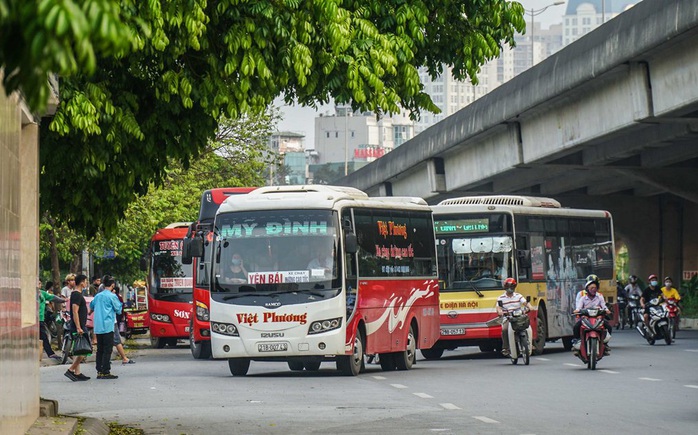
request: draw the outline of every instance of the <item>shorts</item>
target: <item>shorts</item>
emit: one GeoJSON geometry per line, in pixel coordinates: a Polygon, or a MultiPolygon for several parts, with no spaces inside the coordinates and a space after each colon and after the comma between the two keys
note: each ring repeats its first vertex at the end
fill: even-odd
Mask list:
{"type": "Polygon", "coordinates": [[[113,335],[114,339],[114,346],[116,346],[120,344],[122,344],[122,340],[120,334],[118,326],[115,323],[114,333],[113,335]]]}

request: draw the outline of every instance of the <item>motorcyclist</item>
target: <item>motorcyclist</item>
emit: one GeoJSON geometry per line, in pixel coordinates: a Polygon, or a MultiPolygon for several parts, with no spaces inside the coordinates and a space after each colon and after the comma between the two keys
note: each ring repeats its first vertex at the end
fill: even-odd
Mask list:
{"type": "MultiPolygon", "coordinates": [[[[680,310],[680,305],[681,297],[677,289],[673,287],[673,282],[672,277],[668,276],[664,278],[664,282],[665,286],[662,289],[662,293],[664,300],[668,300],[674,297],[677,306],[680,310]]],[[[677,321],[676,325],[678,330],[679,321],[677,321]]]]}
{"type": "MultiPolygon", "coordinates": [[[[599,279],[597,275],[595,274],[590,274],[586,277],[585,282],[589,283],[587,282],[593,281],[597,283],[597,292],[601,298],[605,300],[603,293],[598,290],[599,284],[599,279]]],[[[579,300],[583,298],[587,294],[586,289],[586,287],[579,292],[577,293],[575,301],[575,306],[578,304],[579,300]]]]}
{"type": "Polygon", "coordinates": [[[634,296],[641,297],[642,293],[642,289],[638,283],[638,277],[635,275],[631,275],[629,278],[629,283],[626,285],[625,290],[628,297],[634,296]]]}
{"type": "MultiPolygon", "coordinates": [[[[514,292],[518,282],[513,278],[509,277],[504,282],[505,293],[504,293],[498,297],[497,302],[496,309],[499,316],[503,317],[505,313],[519,309],[525,308],[527,313],[532,310],[531,304],[521,294],[514,292]]],[[[502,346],[502,354],[505,356],[509,356],[510,352],[508,332],[509,319],[505,316],[502,323],[502,331],[501,336],[503,345],[502,346]]]]}
{"type": "MultiPolygon", "coordinates": [[[[590,280],[585,283],[585,295],[578,300],[574,313],[578,313],[584,309],[598,307],[606,311],[606,315],[610,314],[610,310],[606,306],[603,296],[598,291],[599,281],[590,280]]],[[[577,321],[573,328],[573,336],[576,341],[573,346],[575,354],[578,354],[580,345],[580,341],[581,317],[578,317],[577,321]]],[[[604,355],[608,355],[610,351],[608,344],[611,338],[611,327],[609,322],[604,318],[605,335],[604,339],[605,345],[604,355]]]]}
{"type": "Polygon", "coordinates": [[[621,281],[617,279],[616,284],[616,296],[618,303],[618,312],[619,318],[618,320],[622,329],[624,329],[627,318],[628,320],[627,305],[627,301],[628,295],[621,281]]]}
{"type": "Polygon", "coordinates": [[[643,292],[640,300],[642,307],[644,311],[644,319],[645,327],[649,329],[649,303],[653,298],[662,298],[662,291],[660,287],[657,275],[651,274],[648,278],[649,285],[643,292]]]}

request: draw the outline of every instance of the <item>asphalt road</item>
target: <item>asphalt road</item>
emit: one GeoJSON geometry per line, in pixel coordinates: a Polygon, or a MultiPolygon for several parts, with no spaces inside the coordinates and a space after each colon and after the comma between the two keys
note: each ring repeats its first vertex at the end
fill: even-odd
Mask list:
{"type": "Polygon", "coordinates": [[[59,400],[60,414],[100,418],[142,428],[148,434],[415,434],[438,433],[471,434],[531,434],[588,433],[678,434],[695,433],[698,423],[698,331],[679,331],[675,344],[649,346],[634,330],[614,332],[612,355],[600,361],[596,371],[591,371],[557,343],[548,343],[544,356],[533,357],[529,366],[513,365],[506,359],[467,348],[445,353],[440,361],[419,360],[412,370],[404,372],[382,372],[379,365],[367,365],[367,371],[357,377],[339,376],[333,363],[323,363],[318,372],[291,372],[285,363],[252,363],[247,377],[231,377],[226,361],[199,361],[192,359],[188,347],[182,346],[176,349],[140,349],[135,354],[136,364],[128,366],[114,365],[112,372],[120,376],[117,380],[94,380],[94,365],[88,363],[82,371],[93,378],[86,382],[70,382],[63,374],[67,366],[48,366],[41,369],[41,396],[59,400]]]}

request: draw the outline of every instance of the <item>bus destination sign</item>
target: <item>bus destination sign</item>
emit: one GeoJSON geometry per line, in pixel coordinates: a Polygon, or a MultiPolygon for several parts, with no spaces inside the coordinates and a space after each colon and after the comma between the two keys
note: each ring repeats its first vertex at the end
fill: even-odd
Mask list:
{"type": "Polygon", "coordinates": [[[465,233],[489,232],[489,218],[481,218],[479,219],[459,219],[444,221],[434,221],[435,229],[436,234],[465,233]]]}

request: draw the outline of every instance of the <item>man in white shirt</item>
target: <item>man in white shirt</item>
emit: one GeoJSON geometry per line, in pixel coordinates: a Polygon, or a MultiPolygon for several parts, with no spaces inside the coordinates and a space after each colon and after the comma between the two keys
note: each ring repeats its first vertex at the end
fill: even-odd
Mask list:
{"type": "MultiPolygon", "coordinates": [[[[524,296],[514,291],[517,285],[517,281],[513,278],[507,278],[504,282],[505,293],[499,296],[497,300],[496,311],[501,318],[505,313],[524,308],[528,311],[532,310],[531,304],[526,300],[524,296]]],[[[502,343],[502,354],[505,356],[509,356],[510,352],[508,332],[509,319],[505,317],[502,323],[502,331],[501,335],[502,343]]],[[[529,326],[529,338],[532,332],[529,326]]]]}

